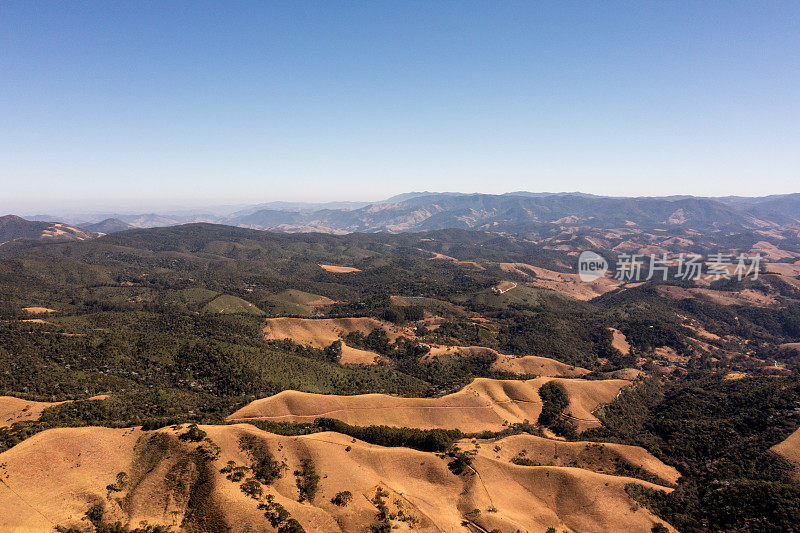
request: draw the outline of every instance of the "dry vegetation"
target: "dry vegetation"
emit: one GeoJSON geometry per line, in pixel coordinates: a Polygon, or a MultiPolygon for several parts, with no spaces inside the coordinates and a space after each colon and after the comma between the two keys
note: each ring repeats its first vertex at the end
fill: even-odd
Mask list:
{"type": "MultiPolygon", "coordinates": [[[[346,396],[313,394],[294,391],[285,391],[271,397],[257,400],[237,411],[229,417],[229,421],[262,420],[292,422],[310,422],[319,417],[335,418],[348,424],[360,426],[381,425],[427,429],[459,429],[465,432],[500,431],[511,424],[537,420],[542,410],[542,401],[538,393],[539,387],[551,379],[541,378],[526,381],[479,379],[458,392],[438,398],[406,398],[377,394],[346,396]]],[[[620,389],[631,383],[624,380],[591,380],[554,378],[568,391],[570,402],[565,412],[581,430],[599,425],[599,421],[591,414],[597,407],[614,399],[620,389]]]]}
{"type": "Polygon", "coordinates": [[[54,405],[58,405],[63,402],[43,402],[31,401],[9,396],[0,396],[0,428],[11,426],[13,423],[30,420],[38,420],[43,410],[54,405]]]}
{"type": "Polygon", "coordinates": [[[772,449],[793,464],[795,470],[794,476],[800,483],[800,428],[786,439],[773,447],[772,449]]]}
{"type": "Polygon", "coordinates": [[[500,268],[506,272],[513,272],[528,279],[527,283],[536,287],[552,290],[569,297],[581,300],[588,300],[614,290],[621,286],[621,282],[608,278],[601,278],[589,283],[581,281],[578,274],[556,272],[524,263],[500,263],[500,268]]]}
{"type": "Polygon", "coordinates": [[[321,268],[329,272],[338,273],[347,273],[360,272],[360,270],[356,268],[352,267],[331,265],[323,264],[318,264],[321,268]]]}
{"type": "MultiPolygon", "coordinates": [[[[195,441],[178,438],[187,433],[185,427],[146,433],[136,429],[80,428],[48,430],[0,455],[3,471],[3,485],[0,491],[0,509],[17,508],[25,512],[0,513],[0,530],[47,531],[56,525],[89,527],[87,509],[100,505],[103,522],[179,526],[183,529],[207,531],[223,529],[235,531],[271,530],[266,513],[281,507],[308,532],[357,531],[379,525],[380,505],[386,505],[394,515],[389,523],[422,531],[468,531],[463,524],[470,523],[482,529],[545,531],[548,527],[581,531],[635,530],[648,531],[659,520],[631,500],[624,490],[627,483],[659,487],[638,479],[601,474],[588,469],[560,466],[523,467],[479,454],[463,476],[450,471],[447,460],[432,454],[408,449],[378,447],[331,432],[290,438],[267,433],[247,425],[198,427],[206,440],[195,441]],[[241,447],[242,437],[271,452],[274,459],[286,465],[282,475],[269,485],[229,479],[223,468],[225,464],[249,465],[252,457],[241,447]],[[321,476],[313,500],[301,503],[292,471],[307,460],[321,476]],[[344,507],[330,503],[336,494],[347,490],[353,497],[344,507]],[[58,492],[44,491],[39,487],[59,487],[58,492]]],[[[652,459],[640,454],[632,460],[652,459]]]]}
{"type": "MultiPolygon", "coordinates": [[[[288,339],[301,345],[317,348],[325,348],[349,333],[360,332],[366,335],[376,328],[384,328],[392,342],[404,332],[399,329],[385,322],[372,318],[356,318],[318,319],[283,318],[268,319],[264,329],[265,339],[278,340],[288,339]]],[[[379,353],[348,346],[343,342],[341,363],[364,364],[372,364],[379,353]]]]}

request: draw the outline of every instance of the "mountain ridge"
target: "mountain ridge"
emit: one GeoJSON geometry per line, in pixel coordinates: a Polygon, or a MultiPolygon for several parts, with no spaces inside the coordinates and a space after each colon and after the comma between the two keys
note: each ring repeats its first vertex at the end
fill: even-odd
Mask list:
{"type": "Polygon", "coordinates": [[[100,220],[87,220],[78,224],[54,217],[59,223],[104,233],[131,228],[163,227],[188,223],[205,222],[280,232],[320,232],[336,234],[358,232],[414,232],[444,229],[464,229],[505,233],[535,233],[563,226],[576,227],[590,226],[598,228],[636,227],[646,229],[691,228],[700,231],[720,231],[763,230],[779,226],[800,228],[800,193],[759,197],[699,197],[683,195],[664,197],[621,197],[601,196],[577,192],[560,192],[556,193],[519,191],[500,194],[437,192],[407,192],[378,202],[332,202],[319,204],[298,202],[273,202],[255,205],[226,216],[219,216],[204,212],[187,211],[181,215],[152,213],[142,214],[108,215],[100,220]]]}

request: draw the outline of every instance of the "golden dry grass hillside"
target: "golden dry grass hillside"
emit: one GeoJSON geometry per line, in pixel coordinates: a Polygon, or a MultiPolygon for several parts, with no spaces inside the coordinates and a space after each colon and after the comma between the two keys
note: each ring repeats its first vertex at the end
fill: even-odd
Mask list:
{"type": "MultiPolygon", "coordinates": [[[[27,400],[11,396],[0,396],[0,428],[9,427],[15,423],[19,422],[32,421],[38,420],[44,410],[50,407],[73,401],[71,400],[56,402],[44,402],[27,400]]],[[[98,395],[88,398],[88,400],[102,400],[108,398],[108,395],[98,395]]]]}
{"type": "Polygon", "coordinates": [[[626,355],[630,353],[630,345],[627,340],[626,336],[621,332],[614,328],[609,328],[612,334],[612,347],[618,350],[623,354],[626,355]]]}
{"type": "Polygon", "coordinates": [[[479,346],[453,346],[431,345],[429,353],[425,355],[425,359],[450,354],[468,355],[491,354],[498,357],[492,366],[492,370],[500,371],[523,375],[534,375],[544,377],[579,377],[588,373],[588,369],[563,363],[551,358],[536,356],[517,356],[502,354],[491,348],[479,346]]]}
{"type": "Polygon", "coordinates": [[[677,299],[682,299],[695,298],[712,302],[716,304],[728,306],[740,305],[749,306],[769,306],[778,302],[774,297],[752,289],[745,289],[737,291],[721,291],[699,287],[687,288],[676,286],[659,285],[657,289],[661,295],[677,299]]]}
{"type": "Polygon", "coordinates": [[[500,268],[506,272],[512,272],[529,279],[528,284],[537,287],[552,290],[569,297],[581,300],[589,300],[620,287],[621,283],[613,279],[603,277],[588,283],[580,280],[578,274],[556,272],[524,263],[500,263],[500,268]]]}
{"type": "Polygon", "coordinates": [[[503,371],[519,374],[532,374],[544,377],[579,377],[588,373],[587,369],[580,367],[563,363],[550,358],[535,356],[520,356],[516,357],[502,354],[498,354],[498,358],[492,367],[494,370],[503,371]]]}
{"type": "Polygon", "coordinates": [[[765,264],[765,271],[768,273],[773,273],[789,277],[793,277],[800,276],[800,260],[792,263],[780,263],[770,262],[765,264]]]}
{"type": "Polygon", "coordinates": [[[528,434],[520,434],[497,439],[462,440],[459,445],[463,450],[476,449],[479,456],[507,462],[529,462],[544,466],[565,466],[576,467],[600,473],[614,474],[624,469],[639,469],[655,479],[661,484],[670,485],[676,484],[681,474],[673,467],[668,466],[641,447],[612,443],[605,443],[574,441],[569,442],[550,439],[528,434]]]}
{"type": "Polygon", "coordinates": [[[653,488],[663,487],[628,477],[607,475],[580,468],[556,466],[520,466],[478,454],[469,469],[459,476],[450,471],[446,457],[404,448],[383,448],[331,432],[295,437],[272,435],[245,424],[226,426],[200,426],[207,439],[195,442],[179,438],[187,433],[184,426],[151,431],[92,427],[48,430],[1,454],[0,509],[15,509],[0,514],[0,530],[12,532],[51,532],[56,525],[88,529],[87,509],[101,507],[104,523],[167,525],[183,531],[274,531],[293,518],[308,532],[365,531],[378,524],[380,505],[390,512],[388,524],[400,530],[433,531],[543,531],[552,526],[559,531],[649,531],[659,520],[628,497],[623,487],[630,482],[653,488]],[[243,471],[252,463],[252,447],[267,451],[276,461],[284,463],[280,477],[267,486],[248,482],[249,473],[234,481],[229,463],[243,471]],[[296,473],[304,460],[310,461],[319,477],[316,494],[302,503],[296,473]],[[337,505],[331,500],[346,490],[352,498],[345,506],[337,505]],[[248,485],[259,489],[244,492],[248,485]]]}
{"type": "Polygon", "coordinates": [[[54,405],[58,405],[64,402],[41,402],[26,400],[10,396],[0,396],[0,428],[4,427],[8,427],[17,422],[33,420],[38,420],[43,410],[54,405]]]}
{"type": "MultiPolygon", "coordinates": [[[[257,400],[238,410],[229,417],[229,421],[261,420],[295,422],[309,422],[319,417],[335,418],[351,425],[384,425],[425,429],[459,429],[465,432],[498,431],[511,424],[537,420],[543,406],[537,390],[551,378],[539,378],[523,381],[478,378],[460,391],[438,398],[408,398],[377,394],[346,396],[317,394],[294,391],[284,391],[273,396],[257,400]]],[[[592,412],[600,405],[612,401],[621,389],[631,383],[625,380],[593,380],[552,378],[563,385],[571,401],[565,412],[576,424],[580,430],[598,426],[599,422],[592,412]]]]}
{"type": "MultiPolygon", "coordinates": [[[[311,319],[282,317],[267,319],[264,329],[265,339],[278,340],[288,339],[301,345],[317,348],[324,348],[336,341],[343,341],[341,362],[355,364],[372,364],[381,355],[375,352],[349,346],[341,338],[352,332],[360,332],[366,335],[376,328],[382,328],[393,343],[400,336],[413,337],[413,333],[408,329],[375,318],[367,317],[324,319],[320,318],[311,319]]],[[[493,370],[522,374],[550,377],[578,377],[590,372],[583,368],[563,363],[547,357],[531,356],[515,356],[502,354],[493,349],[479,346],[449,346],[429,344],[430,350],[425,358],[454,354],[466,355],[491,354],[497,357],[493,370]]]]}
{"type": "Polygon", "coordinates": [[[23,310],[31,314],[39,314],[56,313],[56,310],[44,307],[36,306],[31,307],[24,307],[23,310]]]}
{"type": "Polygon", "coordinates": [[[322,264],[318,264],[321,268],[329,272],[336,273],[347,273],[360,272],[361,270],[353,267],[332,265],[322,264]]]}
{"type": "Polygon", "coordinates": [[[798,429],[782,442],[772,447],[772,450],[782,456],[791,463],[795,467],[794,477],[800,482],[800,429],[798,429]]]}
{"type": "MultiPolygon", "coordinates": [[[[400,335],[408,333],[386,322],[372,318],[305,319],[297,318],[275,318],[266,320],[264,331],[265,339],[278,340],[289,339],[299,344],[319,348],[325,348],[345,335],[358,331],[366,335],[376,328],[384,328],[391,341],[396,340],[400,335]]],[[[374,352],[348,346],[343,342],[341,363],[370,364],[380,355],[374,352]]]]}

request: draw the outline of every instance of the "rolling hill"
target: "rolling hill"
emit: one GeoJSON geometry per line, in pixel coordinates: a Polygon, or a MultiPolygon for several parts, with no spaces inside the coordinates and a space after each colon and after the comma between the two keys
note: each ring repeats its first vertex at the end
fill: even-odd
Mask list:
{"type": "Polygon", "coordinates": [[[590,469],[556,466],[521,466],[481,455],[476,457],[465,474],[452,473],[445,458],[411,449],[378,447],[331,431],[298,437],[270,434],[245,424],[222,426],[203,425],[196,429],[203,440],[187,438],[186,426],[149,431],[93,427],[53,429],[37,435],[1,455],[3,479],[0,489],[0,509],[18,508],[18,513],[0,513],[0,529],[7,531],[51,531],[55,526],[84,528],[112,523],[178,526],[185,531],[301,531],[288,528],[294,521],[307,532],[366,531],[379,526],[424,532],[512,530],[545,531],[548,527],[589,532],[614,530],[649,531],[660,520],[632,500],[624,488],[630,483],[668,493],[668,488],[634,478],[598,473],[590,469]],[[233,467],[247,473],[256,453],[274,458],[282,467],[268,485],[249,477],[233,478],[233,467]],[[304,499],[298,489],[306,480],[300,473],[306,464],[315,470],[314,491],[304,499]],[[335,497],[346,492],[349,496],[336,505],[335,497]],[[43,487],[58,487],[59,491],[39,490],[43,487]]]}
{"type": "Polygon", "coordinates": [[[440,398],[401,398],[378,394],[347,396],[324,395],[287,391],[271,397],[257,400],[230,415],[229,421],[265,420],[299,422],[308,422],[320,417],[335,418],[352,425],[386,425],[427,429],[459,429],[465,432],[500,431],[509,424],[537,420],[542,409],[542,401],[538,393],[539,387],[551,380],[563,385],[571,399],[565,413],[582,429],[599,426],[599,421],[590,413],[602,403],[610,402],[622,388],[631,383],[624,380],[591,380],[556,378],[541,378],[525,381],[497,380],[478,378],[462,390],[440,398]]]}
{"type": "Polygon", "coordinates": [[[82,227],[88,231],[107,234],[126,230],[136,227],[116,218],[109,218],[96,223],[82,225],[82,227]]]}
{"type": "Polygon", "coordinates": [[[30,221],[14,215],[0,216],[0,244],[16,240],[28,239],[33,240],[83,240],[97,237],[97,233],[56,222],[50,222],[30,221]]]}

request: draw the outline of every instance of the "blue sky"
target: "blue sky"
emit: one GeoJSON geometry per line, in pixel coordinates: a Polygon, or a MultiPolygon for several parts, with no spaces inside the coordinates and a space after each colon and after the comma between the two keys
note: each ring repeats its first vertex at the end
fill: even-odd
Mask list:
{"type": "Polygon", "coordinates": [[[289,200],[371,200],[410,190],[484,192],[577,190],[610,195],[754,195],[800,191],[800,2],[276,2],[50,2],[0,1],[0,210],[32,212],[60,209],[133,209],[289,200]]]}

